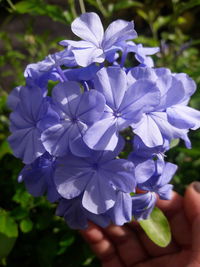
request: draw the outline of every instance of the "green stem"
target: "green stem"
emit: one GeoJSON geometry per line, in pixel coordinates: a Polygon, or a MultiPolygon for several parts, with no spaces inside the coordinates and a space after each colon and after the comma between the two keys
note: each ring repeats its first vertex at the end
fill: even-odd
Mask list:
{"type": "Polygon", "coordinates": [[[77,12],[76,12],[74,0],[69,0],[70,9],[72,13],[73,18],[74,20],[77,16],[77,12]]]}
{"type": "Polygon", "coordinates": [[[108,13],[106,9],[104,7],[101,1],[102,0],[96,0],[97,4],[99,8],[99,9],[104,16],[107,17],[108,17],[108,13]]]}
{"type": "Polygon", "coordinates": [[[17,10],[16,9],[14,5],[11,0],[7,0],[7,2],[9,5],[13,10],[17,10]]]}
{"type": "Polygon", "coordinates": [[[79,3],[81,11],[82,14],[86,12],[85,5],[84,4],[84,0],[79,0],[79,3]]]}

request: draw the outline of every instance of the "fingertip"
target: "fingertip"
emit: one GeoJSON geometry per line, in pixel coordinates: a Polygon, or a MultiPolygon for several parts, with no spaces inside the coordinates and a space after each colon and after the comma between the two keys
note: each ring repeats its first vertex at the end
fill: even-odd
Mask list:
{"type": "Polygon", "coordinates": [[[88,222],[88,228],[84,229],[85,230],[80,230],[80,233],[86,241],[93,244],[98,242],[102,240],[104,237],[104,235],[102,231],[98,226],[91,222],[88,222]]]}

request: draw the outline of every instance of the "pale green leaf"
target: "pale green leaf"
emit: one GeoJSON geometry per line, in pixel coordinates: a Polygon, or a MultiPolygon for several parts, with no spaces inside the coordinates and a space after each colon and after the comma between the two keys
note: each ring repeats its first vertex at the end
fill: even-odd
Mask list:
{"type": "Polygon", "coordinates": [[[163,213],[159,208],[155,207],[148,219],[144,220],[140,220],[139,223],[149,238],[156,244],[161,247],[165,247],[170,243],[171,239],[171,232],[169,224],[167,219],[163,213]]]}
{"type": "Polygon", "coordinates": [[[170,143],[170,148],[172,148],[176,147],[179,143],[180,139],[178,137],[177,139],[173,139],[170,143]]]}

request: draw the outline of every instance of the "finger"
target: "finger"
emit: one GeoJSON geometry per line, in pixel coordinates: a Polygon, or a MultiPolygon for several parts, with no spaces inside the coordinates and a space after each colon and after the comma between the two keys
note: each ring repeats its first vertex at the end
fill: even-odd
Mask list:
{"type": "Polygon", "coordinates": [[[191,263],[187,266],[190,267],[195,267],[200,266],[200,215],[200,182],[195,182],[191,184],[190,184],[187,189],[185,194],[184,201],[184,206],[185,212],[191,225],[192,225],[192,250],[191,263]]]}
{"type": "Polygon", "coordinates": [[[171,228],[171,230],[173,238],[178,245],[188,247],[191,243],[191,227],[188,220],[184,210],[184,202],[183,197],[182,197],[178,194],[175,192],[173,192],[171,200],[158,200],[157,204],[159,208],[161,208],[165,214],[168,218],[171,228]]]}
{"type": "Polygon", "coordinates": [[[190,266],[196,267],[194,266],[200,266],[200,226],[200,214],[198,214],[196,218],[194,220],[192,230],[192,261],[194,264],[190,266]]]}
{"type": "Polygon", "coordinates": [[[137,236],[134,231],[127,226],[120,226],[112,225],[104,229],[104,231],[113,242],[114,243],[117,250],[120,258],[126,267],[127,266],[133,266],[138,262],[142,261],[148,258],[148,255],[137,236]]]}
{"type": "Polygon", "coordinates": [[[101,228],[91,222],[90,221],[89,226],[86,230],[81,230],[80,232],[84,239],[88,242],[90,246],[93,251],[101,261],[103,265],[101,266],[106,267],[123,267],[118,256],[117,255],[115,248],[110,240],[106,237],[101,228]]]}
{"type": "Polygon", "coordinates": [[[159,247],[156,245],[151,241],[140,227],[137,227],[137,230],[138,236],[148,253],[152,256],[161,256],[165,255],[179,251],[183,243],[186,247],[191,241],[190,228],[183,210],[183,199],[180,195],[175,192],[173,192],[171,200],[160,200],[160,198],[157,202],[157,206],[164,212],[168,219],[170,224],[172,235],[172,240],[168,246],[164,248],[159,247]]]}
{"type": "Polygon", "coordinates": [[[200,214],[200,182],[193,182],[193,183],[189,185],[185,193],[184,200],[184,209],[187,217],[191,224],[193,223],[195,217],[200,214]]]}
{"type": "Polygon", "coordinates": [[[143,245],[150,256],[154,257],[166,255],[177,252],[180,250],[179,246],[177,246],[176,242],[173,241],[166,247],[165,248],[157,246],[156,244],[151,241],[143,230],[139,225],[136,230],[138,237],[143,245]]]}
{"type": "Polygon", "coordinates": [[[183,197],[179,195],[179,194],[174,191],[172,192],[172,196],[170,200],[164,200],[158,199],[156,204],[165,214],[169,219],[179,212],[182,209],[183,205],[183,197]]]}

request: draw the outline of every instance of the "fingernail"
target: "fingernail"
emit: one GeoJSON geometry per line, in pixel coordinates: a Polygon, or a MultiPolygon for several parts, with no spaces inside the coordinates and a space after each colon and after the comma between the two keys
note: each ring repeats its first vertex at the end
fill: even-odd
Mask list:
{"type": "Polygon", "coordinates": [[[196,192],[200,193],[200,182],[196,182],[198,181],[194,182],[193,183],[193,188],[194,188],[196,192]]]}

